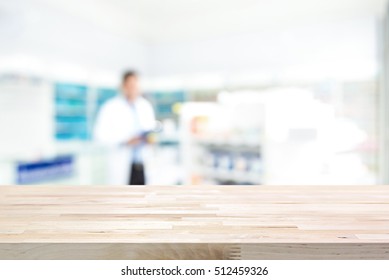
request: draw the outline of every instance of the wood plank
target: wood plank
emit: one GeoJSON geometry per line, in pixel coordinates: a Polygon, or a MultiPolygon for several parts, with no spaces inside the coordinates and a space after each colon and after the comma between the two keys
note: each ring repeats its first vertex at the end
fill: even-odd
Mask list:
{"type": "MultiPolygon", "coordinates": [[[[226,256],[226,248],[233,244],[241,257],[265,256],[252,253],[252,249],[261,247],[250,246],[242,247],[242,244],[256,244],[267,250],[274,244],[294,244],[294,254],[307,249],[302,244],[337,244],[341,246],[332,246],[334,256],[352,251],[355,257],[359,251],[365,258],[368,251],[372,257],[389,258],[389,250],[358,250],[364,244],[389,244],[389,186],[209,186],[155,186],[140,187],[124,186],[120,187],[98,186],[0,186],[0,258],[5,258],[12,243],[15,251],[26,256],[22,245],[38,248],[65,243],[90,244],[97,246],[96,243],[113,244],[105,248],[114,248],[116,244],[167,244],[180,251],[180,256],[189,256],[183,253],[185,249],[192,250],[190,244],[199,244],[200,255],[214,244],[225,244],[218,247],[218,253],[212,248],[212,256],[226,256]],[[243,254],[249,248],[251,253],[243,254]],[[39,247],[32,244],[44,244],[39,247]]],[[[31,249],[31,258],[40,254],[31,249]]],[[[266,255],[280,258],[281,254],[273,255],[269,253],[266,255]]],[[[132,253],[132,257],[144,254],[132,253]]],[[[140,250],[136,245],[129,246],[140,250]]],[[[112,256],[112,252],[106,254],[112,256]]]]}

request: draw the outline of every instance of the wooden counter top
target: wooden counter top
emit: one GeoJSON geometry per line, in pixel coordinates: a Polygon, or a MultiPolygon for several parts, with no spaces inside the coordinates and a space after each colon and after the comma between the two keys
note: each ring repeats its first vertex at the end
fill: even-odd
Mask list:
{"type": "Polygon", "coordinates": [[[340,187],[334,186],[287,187],[268,186],[226,186],[110,187],[106,187],[10,186],[0,188],[0,243],[46,243],[138,243],[146,244],[155,243],[244,244],[251,243],[262,244],[285,243],[389,243],[389,186],[381,186],[340,187]]]}

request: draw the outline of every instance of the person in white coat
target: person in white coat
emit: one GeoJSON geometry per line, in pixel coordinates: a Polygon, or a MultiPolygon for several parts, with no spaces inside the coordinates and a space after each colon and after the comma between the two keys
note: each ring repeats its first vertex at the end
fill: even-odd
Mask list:
{"type": "Polygon", "coordinates": [[[137,73],[133,71],[128,71],[123,75],[122,84],[122,94],[113,98],[104,104],[97,117],[94,133],[95,140],[105,145],[108,149],[108,180],[110,185],[145,185],[147,182],[147,169],[144,164],[147,150],[147,135],[155,129],[156,122],[153,108],[149,102],[141,96],[139,84],[139,79],[137,73]]]}

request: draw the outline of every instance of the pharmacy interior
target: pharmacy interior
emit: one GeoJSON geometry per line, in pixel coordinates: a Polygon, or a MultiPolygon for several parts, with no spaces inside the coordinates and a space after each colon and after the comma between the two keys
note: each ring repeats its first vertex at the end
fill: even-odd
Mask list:
{"type": "MultiPolygon", "coordinates": [[[[120,76],[123,70],[130,68],[140,72],[143,96],[153,105],[159,129],[152,136],[154,140],[147,158],[150,174],[148,185],[371,185],[386,182],[387,150],[387,88],[385,80],[387,64],[387,33],[386,7],[379,1],[356,1],[354,14],[346,7],[328,4],[328,13],[321,16],[317,8],[309,7],[310,17],[302,18],[291,10],[283,21],[278,17],[254,20],[261,9],[251,1],[229,2],[218,12],[204,4],[201,8],[204,16],[200,20],[194,12],[181,27],[174,23],[189,11],[175,0],[176,9],[155,17],[152,25],[120,28],[120,21],[131,8],[118,5],[97,3],[93,13],[82,12],[82,4],[72,1],[66,4],[42,0],[26,1],[19,0],[12,3],[1,3],[0,10],[6,15],[0,29],[1,43],[0,50],[0,185],[107,185],[107,161],[110,151],[94,139],[93,133],[97,117],[104,104],[121,93],[120,76]],[[238,26],[227,20],[234,9],[242,9],[253,8],[245,16],[251,20],[238,26]],[[109,24],[100,17],[105,12],[114,14],[119,22],[109,24]],[[166,24],[161,32],[149,27],[162,21],[166,24]],[[40,8],[34,13],[28,14],[25,5],[40,8]],[[218,17],[218,22],[212,21],[212,16],[218,17]]],[[[149,0],[149,4],[129,5],[146,18],[158,3],[149,0]]],[[[211,1],[210,7],[218,1],[211,1]]]]}

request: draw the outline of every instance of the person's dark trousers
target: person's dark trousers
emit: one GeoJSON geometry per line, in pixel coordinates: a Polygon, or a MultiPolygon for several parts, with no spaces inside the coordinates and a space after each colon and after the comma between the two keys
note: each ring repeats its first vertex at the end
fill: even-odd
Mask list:
{"type": "Polygon", "coordinates": [[[145,185],[145,178],[144,169],[144,165],[139,163],[132,163],[130,173],[129,185],[145,185]]]}

